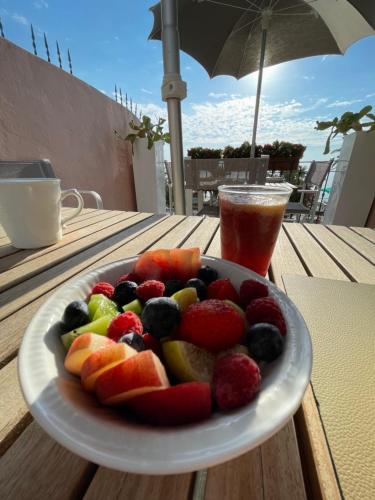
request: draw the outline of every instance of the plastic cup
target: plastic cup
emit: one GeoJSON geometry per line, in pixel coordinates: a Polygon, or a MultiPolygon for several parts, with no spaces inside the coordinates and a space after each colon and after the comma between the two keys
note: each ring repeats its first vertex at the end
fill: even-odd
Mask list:
{"type": "Polygon", "coordinates": [[[241,185],[235,186],[224,185],[219,187],[220,226],[221,234],[221,254],[222,258],[235,262],[248,268],[265,277],[268,270],[285,211],[292,189],[284,186],[256,185],[241,185]]]}

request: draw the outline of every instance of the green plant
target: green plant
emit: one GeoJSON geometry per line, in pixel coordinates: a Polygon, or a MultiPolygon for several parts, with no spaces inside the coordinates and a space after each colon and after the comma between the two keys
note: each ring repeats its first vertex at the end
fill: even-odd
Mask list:
{"type": "Polygon", "coordinates": [[[193,159],[214,159],[221,158],[222,153],[222,149],[214,149],[208,148],[196,147],[188,150],[188,156],[192,158],[193,159]]]}
{"type": "Polygon", "coordinates": [[[121,137],[119,133],[115,130],[115,134],[122,139],[131,143],[132,147],[132,154],[134,154],[134,144],[137,139],[147,139],[147,146],[149,150],[151,150],[155,142],[162,141],[169,143],[170,141],[170,134],[167,132],[163,132],[163,125],[166,120],[159,117],[157,123],[152,123],[151,119],[148,115],[143,115],[142,119],[138,125],[132,120],[129,124],[130,128],[135,132],[130,133],[124,138],[121,137]]]}
{"type": "Polygon", "coordinates": [[[348,112],[343,113],[340,118],[336,117],[330,121],[317,121],[316,130],[325,130],[331,128],[330,134],[327,139],[324,154],[328,154],[330,151],[330,141],[339,134],[346,135],[351,130],[358,131],[362,131],[366,128],[368,128],[367,132],[374,131],[375,129],[375,114],[371,113],[372,109],[371,104],[362,108],[358,113],[348,112]],[[364,123],[359,121],[365,117],[369,118],[371,121],[364,123]]]}

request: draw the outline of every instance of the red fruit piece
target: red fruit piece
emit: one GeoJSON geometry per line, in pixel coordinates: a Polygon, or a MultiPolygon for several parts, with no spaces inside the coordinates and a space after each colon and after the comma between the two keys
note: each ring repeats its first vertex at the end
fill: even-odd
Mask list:
{"type": "Polygon", "coordinates": [[[143,302],[145,302],[150,299],[156,297],[162,297],[164,293],[165,287],[164,283],[160,281],[154,280],[147,280],[137,287],[136,292],[137,297],[143,302]]]}
{"type": "Polygon", "coordinates": [[[243,308],[247,308],[246,307],[252,300],[268,296],[268,287],[264,284],[258,281],[252,279],[244,280],[241,284],[239,293],[240,299],[240,303],[243,308]]]}
{"type": "Polygon", "coordinates": [[[161,342],[149,333],[143,333],[143,338],[145,346],[145,350],[151,349],[160,359],[162,355],[162,349],[161,342]]]}
{"type": "Polygon", "coordinates": [[[98,282],[93,288],[91,292],[91,294],[102,294],[111,299],[113,295],[114,291],[114,287],[110,284],[105,282],[98,282]]]}
{"type": "Polygon", "coordinates": [[[215,365],[213,378],[214,396],[219,407],[224,410],[234,409],[248,404],[255,396],[259,390],[261,379],[260,371],[258,366],[253,359],[244,354],[236,353],[232,353],[219,358],[215,365]]]}
{"type": "Polygon", "coordinates": [[[172,249],[170,252],[170,257],[172,273],[171,278],[180,280],[185,282],[192,278],[196,277],[201,266],[200,253],[200,248],[188,248],[186,249],[172,249]]]}
{"type": "Polygon", "coordinates": [[[135,313],[131,311],[127,311],[127,312],[120,314],[113,319],[110,324],[108,330],[107,336],[113,340],[117,342],[123,335],[129,332],[133,332],[137,333],[141,335],[143,332],[143,326],[141,321],[135,313]]]}
{"type": "Polygon", "coordinates": [[[130,399],[127,404],[140,419],[147,423],[155,425],[178,425],[196,422],[209,418],[211,414],[211,392],[209,383],[197,382],[191,382],[189,383],[179,384],[175,386],[150,392],[130,399]]]}
{"type": "Polygon", "coordinates": [[[239,302],[239,296],[236,290],[231,282],[228,278],[222,278],[224,279],[219,279],[212,282],[208,287],[207,291],[209,299],[230,300],[238,304],[239,302]]]}
{"type": "Polygon", "coordinates": [[[178,335],[180,339],[192,343],[209,351],[216,352],[230,348],[239,343],[244,335],[244,322],[242,317],[238,311],[232,306],[220,300],[206,300],[201,302],[190,305],[183,314],[179,328],[178,335]]]}
{"type": "Polygon", "coordinates": [[[139,284],[141,283],[141,279],[133,272],[130,272],[119,277],[117,281],[116,282],[116,286],[120,283],[124,281],[131,281],[136,283],[139,284]]]}
{"type": "Polygon", "coordinates": [[[157,280],[165,282],[170,279],[180,279],[185,281],[196,276],[200,265],[200,252],[199,248],[192,248],[188,249],[171,249],[173,250],[162,249],[147,251],[138,258],[134,271],[142,281],[149,280],[157,280]]]}
{"type": "Polygon", "coordinates": [[[257,323],[269,323],[277,327],[283,337],[287,332],[287,328],[286,323],[280,308],[278,304],[274,298],[270,297],[265,297],[263,298],[255,299],[247,306],[246,311],[246,318],[248,322],[249,326],[251,326],[257,323]]]}

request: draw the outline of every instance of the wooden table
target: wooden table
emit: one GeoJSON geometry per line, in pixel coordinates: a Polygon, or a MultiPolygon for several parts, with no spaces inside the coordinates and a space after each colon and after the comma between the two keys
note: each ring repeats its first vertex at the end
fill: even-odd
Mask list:
{"type": "MultiPolygon", "coordinates": [[[[28,412],[19,389],[17,377],[17,351],[26,326],[39,307],[59,286],[72,277],[108,262],[137,254],[150,248],[199,246],[202,252],[215,256],[220,256],[218,219],[193,216],[159,216],[150,214],[87,209],[67,226],[62,242],[44,249],[20,251],[12,248],[0,227],[0,402],[0,499],[68,499],[75,498],[96,499],[107,498],[168,500],[203,499],[207,500],[268,499],[339,498],[339,492],[321,424],[311,389],[307,391],[300,410],[279,433],[259,447],[237,459],[204,472],[169,476],[141,476],[113,471],[88,462],[61,447],[35,423],[28,412]]],[[[374,272],[375,234],[372,229],[288,223],[283,225],[273,257],[268,278],[283,288],[282,274],[298,274],[375,284],[374,272]]]]}

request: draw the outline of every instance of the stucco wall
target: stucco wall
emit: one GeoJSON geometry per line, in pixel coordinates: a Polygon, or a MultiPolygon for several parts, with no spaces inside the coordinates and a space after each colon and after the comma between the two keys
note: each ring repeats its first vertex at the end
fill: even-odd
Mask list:
{"type": "MultiPolygon", "coordinates": [[[[114,136],[114,128],[124,136],[128,133],[128,123],[133,116],[126,109],[97,90],[71,75],[5,40],[0,38],[0,160],[34,159],[47,158],[51,160],[57,177],[61,178],[63,188],[73,187],[94,190],[100,193],[105,209],[135,210],[136,206],[131,151],[130,146],[114,136]]],[[[92,202],[85,206],[95,206],[92,202]]]]}

